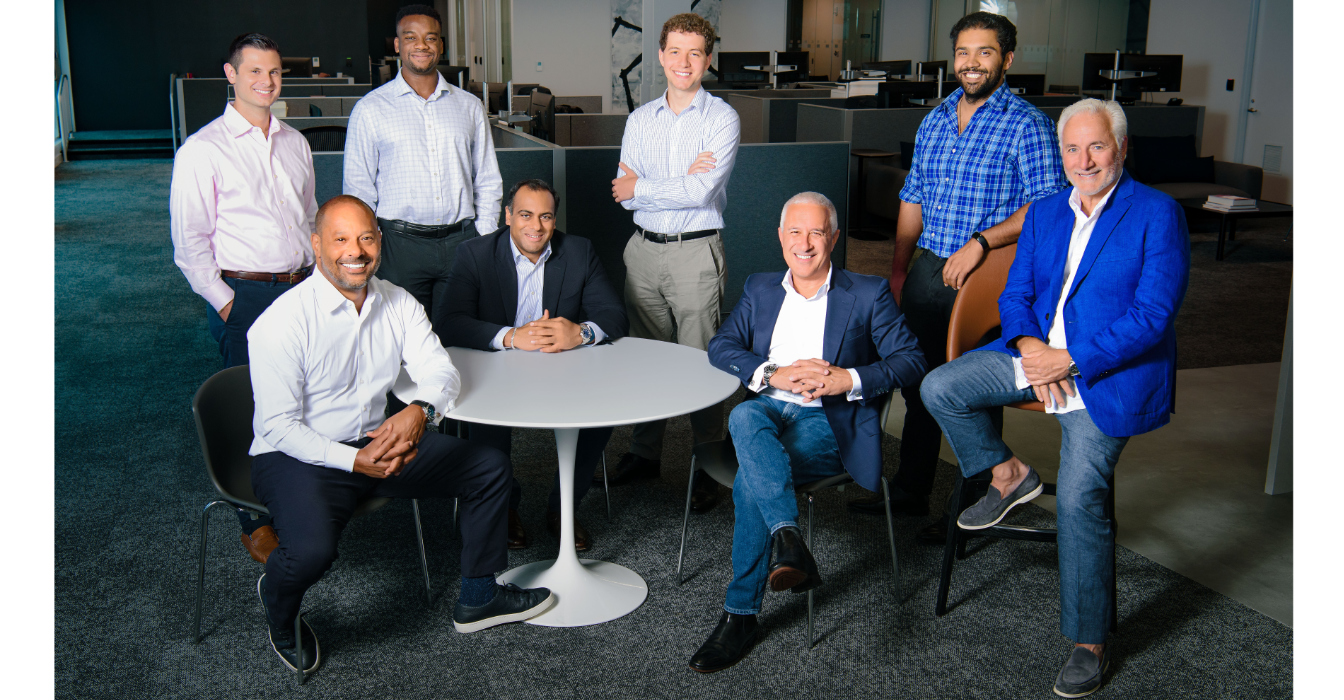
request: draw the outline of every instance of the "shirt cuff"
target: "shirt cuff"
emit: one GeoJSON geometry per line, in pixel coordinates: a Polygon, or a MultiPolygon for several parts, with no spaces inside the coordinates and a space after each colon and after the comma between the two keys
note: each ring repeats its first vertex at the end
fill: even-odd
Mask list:
{"type": "Polygon", "coordinates": [[[847,392],[846,397],[847,401],[857,401],[863,399],[862,390],[862,384],[860,376],[855,369],[851,368],[846,369],[852,380],[853,386],[851,390],[847,392]]]}
{"type": "Polygon", "coordinates": [[[630,201],[637,204],[647,203],[649,198],[652,185],[645,177],[638,177],[633,191],[633,195],[630,201]]]}
{"type": "Polygon", "coordinates": [[[596,345],[601,343],[605,339],[606,335],[598,325],[590,321],[586,321],[579,325],[587,326],[592,330],[594,337],[593,341],[591,345],[596,345]]]}
{"type": "Polygon", "coordinates": [[[202,296],[217,312],[234,300],[235,293],[232,288],[220,278],[216,278],[207,288],[202,291],[202,296]]]}
{"type": "Polygon", "coordinates": [[[497,350],[505,350],[506,348],[503,341],[508,332],[511,328],[507,326],[503,326],[497,333],[491,342],[491,347],[497,350]]]}
{"type": "Polygon", "coordinates": [[[324,466],[348,472],[353,472],[356,456],[359,450],[357,448],[334,441],[330,441],[324,456],[324,466]]]}
{"type": "Polygon", "coordinates": [[[747,389],[760,394],[767,386],[762,380],[765,367],[771,363],[767,362],[762,364],[754,371],[751,382],[747,385],[747,389]]]}

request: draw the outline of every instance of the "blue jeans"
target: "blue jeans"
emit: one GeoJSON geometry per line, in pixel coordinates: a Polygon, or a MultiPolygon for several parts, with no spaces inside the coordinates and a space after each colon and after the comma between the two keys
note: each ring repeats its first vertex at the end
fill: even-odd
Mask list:
{"type": "Polygon", "coordinates": [[[822,408],[808,408],[762,396],[741,403],[731,412],[728,423],[739,464],[733,487],[735,522],[732,553],[733,579],[727,590],[724,609],[731,614],[754,615],[760,611],[767,581],[772,536],[780,527],[797,526],[798,507],[793,485],[836,475],[842,470],[838,446],[822,408]]]}
{"type": "MultiPolygon", "coordinates": [[[[1063,431],[1057,485],[1057,521],[1062,633],[1079,644],[1105,643],[1115,602],[1112,597],[1114,524],[1103,512],[1118,459],[1129,437],[1110,437],[1099,431],[1085,409],[1056,415],[1063,431]]],[[[1031,389],[1016,389],[1012,358],[1001,352],[981,351],[967,354],[929,373],[922,384],[921,395],[931,414],[937,419],[959,460],[963,476],[969,477],[1007,461],[1013,454],[993,428],[986,409],[1035,398],[1031,389]]]]}

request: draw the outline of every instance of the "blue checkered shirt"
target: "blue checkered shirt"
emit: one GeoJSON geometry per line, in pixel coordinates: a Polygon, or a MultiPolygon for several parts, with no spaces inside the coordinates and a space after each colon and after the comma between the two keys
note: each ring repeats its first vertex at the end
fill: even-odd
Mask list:
{"type": "Polygon", "coordinates": [[[918,131],[912,165],[899,196],[902,201],[922,205],[923,231],[916,245],[944,258],[959,250],[974,232],[985,230],[1005,220],[1022,206],[1068,187],[1054,123],[1036,108],[1009,91],[1006,85],[1001,85],[973,115],[964,133],[958,134],[957,106],[964,92],[959,87],[924,118],[918,131]]]}

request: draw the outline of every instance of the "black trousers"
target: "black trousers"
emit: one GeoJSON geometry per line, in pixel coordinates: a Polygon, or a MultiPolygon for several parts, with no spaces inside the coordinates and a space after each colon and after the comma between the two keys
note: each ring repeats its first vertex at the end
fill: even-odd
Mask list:
{"type": "MultiPolygon", "coordinates": [[[[947,260],[921,248],[903,284],[900,306],[908,326],[925,356],[929,372],[946,363],[946,352],[950,318],[957,291],[943,283],[943,268],[947,260]]],[[[892,483],[907,495],[925,497],[931,494],[942,437],[941,428],[925,407],[920,396],[920,383],[902,387],[901,392],[906,404],[906,414],[901,437],[900,467],[892,483]]],[[[1002,432],[1002,407],[991,409],[991,419],[1002,432]]]]}
{"type": "MultiPolygon", "coordinates": [[[[426,432],[420,443],[417,456],[396,476],[385,479],[304,463],[278,451],[254,456],[251,479],[255,494],[270,512],[280,543],[267,560],[265,593],[272,629],[291,629],[304,594],[329,569],[337,557],[337,543],[359,500],[368,497],[429,498],[460,498],[462,544],[461,573],[465,578],[491,575],[507,566],[506,536],[508,495],[512,472],[508,457],[497,450],[450,436],[426,432]]],[[[366,438],[349,445],[361,447],[370,441],[366,438]]]]}
{"type": "Polygon", "coordinates": [[[477,232],[472,219],[465,219],[461,230],[444,238],[427,238],[388,230],[384,231],[381,254],[382,258],[377,276],[406,290],[421,303],[430,319],[434,319],[433,308],[435,302],[446,294],[456,256],[456,249],[462,242],[477,237],[477,232]]]}
{"type": "MultiPolygon", "coordinates": [[[[232,288],[235,294],[227,321],[221,319],[217,311],[207,303],[207,321],[210,334],[218,344],[225,368],[249,364],[247,333],[253,323],[279,296],[293,288],[293,284],[286,283],[253,281],[224,277],[223,281],[232,288]]],[[[322,274],[315,269],[312,274],[322,274]]]]}
{"type": "MultiPolygon", "coordinates": [[[[613,431],[612,427],[581,429],[578,435],[575,462],[574,504],[576,508],[590,488],[593,474],[613,431]]],[[[510,454],[512,427],[465,423],[469,440],[500,450],[506,454],[510,454]]],[[[560,512],[560,492],[558,469],[548,500],[548,511],[560,512]]],[[[517,509],[521,501],[522,493],[521,485],[515,476],[512,484],[508,508],[517,509]]]]}

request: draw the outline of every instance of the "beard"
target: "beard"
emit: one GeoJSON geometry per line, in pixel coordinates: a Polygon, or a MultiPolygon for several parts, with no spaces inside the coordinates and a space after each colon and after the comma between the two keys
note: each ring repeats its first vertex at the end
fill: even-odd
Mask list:
{"type": "Polygon", "coordinates": [[[972,101],[978,101],[988,97],[996,90],[1003,80],[1005,72],[1001,66],[995,69],[976,71],[985,73],[985,79],[978,90],[972,90],[962,78],[962,73],[969,71],[961,71],[957,73],[957,79],[963,90],[965,96],[972,101]]]}
{"type": "Polygon", "coordinates": [[[368,282],[376,273],[381,263],[381,257],[370,259],[366,257],[342,260],[332,264],[324,257],[319,256],[319,264],[329,280],[338,288],[348,291],[357,291],[367,286],[368,282]],[[347,272],[340,266],[341,262],[350,263],[366,263],[368,270],[367,276],[361,281],[353,281],[347,277],[347,272]]]}
{"type": "Polygon", "coordinates": [[[1104,191],[1119,180],[1123,165],[1123,161],[1118,161],[1109,167],[1100,171],[1103,176],[1093,183],[1081,184],[1075,180],[1075,175],[1071,172],[1066,173],[1069,181],[1081,195],[1094,196],[1104,191]]]}

